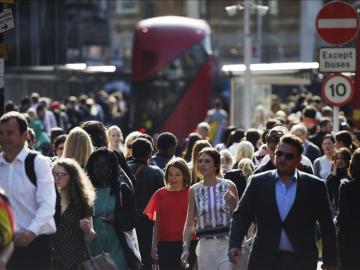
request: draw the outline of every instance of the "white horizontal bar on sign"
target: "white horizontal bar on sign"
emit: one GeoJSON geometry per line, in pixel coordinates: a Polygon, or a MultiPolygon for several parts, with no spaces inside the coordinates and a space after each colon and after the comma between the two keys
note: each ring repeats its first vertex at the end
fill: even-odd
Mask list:
{"type": "Polygon", "coordinates": [[[357,28],[357,19],[355,18],[353,19],[319,19],[318,22],[318,28],[326,29],[327,28],[357,28]]]}

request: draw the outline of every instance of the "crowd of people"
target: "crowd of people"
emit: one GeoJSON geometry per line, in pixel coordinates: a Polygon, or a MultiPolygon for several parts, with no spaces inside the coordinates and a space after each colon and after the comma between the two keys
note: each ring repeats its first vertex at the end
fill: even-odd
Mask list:
{"type": "MultiPolygon", "coordinates": [[[[24,104],[7,106],[7,111],[0,119],[0,269],[77,269],[82,263],[99,254],[108,253],[118,269],[153,269],[154,265],[164,270],[189,269],[243,269],[243,264],[248,270],[316,269],[320,259],[324,269],[359,270],[357,260],[360,237],[360,153],[358,133],[353,130],[342,114],[338,133],[333,133],[331,108],[320,104],[318,98],[309,94],[293,95],[281,104],[274,96],[272,117],[257,118],[257,126],[246,130],[228,125],[227,115],[218,99],[205,118],[183,142],[169,131],[153,136],[135,130],[124,136],[121,123],[108,122],[101,118],[101,105],[97,103],[99,118],[74,118],[71,111],[73,98],[69,98],[69,107],[59,113],[35,92],[25,110],[24,104]],[[250,254],[245,254],[244,240],[252,245],[250,254]]],[[[116,106],[120,107],[120,101],[116,99],[116,106]]]]}

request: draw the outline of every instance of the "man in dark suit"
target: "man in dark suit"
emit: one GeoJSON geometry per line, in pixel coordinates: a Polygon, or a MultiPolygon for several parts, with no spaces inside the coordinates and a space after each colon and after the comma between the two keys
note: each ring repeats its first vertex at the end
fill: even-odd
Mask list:
{"type": "Polygon", "coordinates": [[[300,139],[293,135],[285,135],[281,139],[275,153],[275,163],[276,169],[253,176],[250,183],[233,214],[230,233],[229,250],[229,258],[232,262],[236,263],[240,256],[241,246],[242,241],[252,221],[255,222],[257,230],[250,255],[248,270],[317,270],[318,254],[316,244],[315,230],[316,222],[319,222],[323,243],[323,268],[329,270],[336,269],[336,238],[334,225],[325,183],[316,177],[302,172],[296,169],[301,159],[301,154],[303,150],[303,145],[300,139]]]}

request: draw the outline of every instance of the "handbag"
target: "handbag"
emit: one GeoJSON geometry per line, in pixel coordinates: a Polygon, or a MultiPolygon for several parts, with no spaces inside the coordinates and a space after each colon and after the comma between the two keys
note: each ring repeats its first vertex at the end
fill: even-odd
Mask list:
{"type": "Polygon", "coordinates": [[[77,267],[77,270],[118,270],[118,269],[114,261],[110,255],[110,254],[106,252],[102,252],[102,253],[96,256],[90,256],[90,259],[80,263],[77,267]]]}
{"type": "Polygon", "coordinates": [[[114,225],[121,245],[123,249],[126,258],[127,264],[129,269],[133,270],[137,270],[142,269],[143,266],[141,262],[141,258],[135,226],[136,212],[133,195],[128,188],[126,184],[122,184],[120,188],[119,196],[120,206],[117,210],[118,214],[115,219],[114,225]]]}
{"type": "Polygon", "coordinates": [[[108,252],[105,252],[101,242],[100,239],[96,238],[94,239],[98,241],[98,242],[102,251],[99,255],[93,256],[91,256],[91,253],[89,247],[87,247],[89,256],[90,258],[87,260],[82,262],[77,265],[77,270],[119,270],[113,259],[108,252]]]}
{"type": "Polygon", "coordinates": [[[247,240],[242,244],[241,249],[240,257],[236,265],[236,269],[239,270],[247,270],[248,268],[248,262],[254,237],[247,240]]]}

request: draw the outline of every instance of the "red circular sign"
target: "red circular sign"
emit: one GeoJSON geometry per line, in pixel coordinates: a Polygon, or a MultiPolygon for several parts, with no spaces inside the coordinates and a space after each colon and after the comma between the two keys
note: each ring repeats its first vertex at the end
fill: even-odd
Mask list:
{"type": "Polygon", "coordinates": [[[327,104],[334,106],[338,106],[340,107],[346,105],[352,98],[354,94],[354,84],[353,80],[349,77],[339,74],[336,74],[329,76],[324,79],[322,85],[322,95],[327,104]]]}
{"type": "Polygon", "coordinates": [[[316,19],[316,30],[320,37],[325,41],[331,44],[335,45],[339,45],[347,43],[351,41],[356,35],[358,31],[359,27],[359,18],[357,13],[355,9],[349,4],[345,2],[339,1],[335,1],[327,4],[318,12],[316,19]]]}

